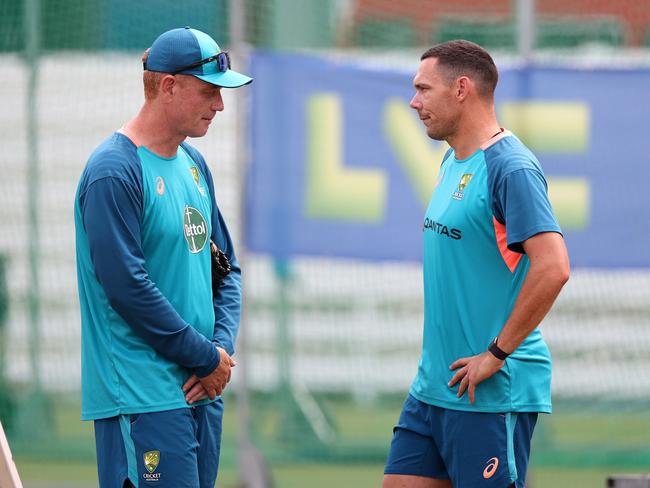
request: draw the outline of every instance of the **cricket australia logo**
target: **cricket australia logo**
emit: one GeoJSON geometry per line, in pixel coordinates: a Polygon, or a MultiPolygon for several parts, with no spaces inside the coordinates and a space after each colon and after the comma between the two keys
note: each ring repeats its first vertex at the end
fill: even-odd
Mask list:
{"type": "Polygon", "coordinates": [[[197,209],[189,206],[186,206],[183,214],[184,236],[192,253],[198,253],[202,251],[206,243],[208,235],[207,225],[204,217],[197,209]]]}
{"type": "Polygon", "coordinates": [[[461,200],[464,198],[464,190],[468,185],[473,175],[474,174],[463,174],[458,185],[457,189],[453,192],[452,196],[454,199],[461,200]]]}
{"type": "Polygon", "coordinates": [[[154,473],[158,466],[160,461],[160,451],[156,450],[144,452],[144,463],[147,470],[143,475],[143,480],[152,482],[151,481],[155,482],[159,481],[161,477],[161,473],[154,473]]]}
{"type": "Polygon", "coordinates": [[[191,166],[189,169],[195,183],[201,195],[205,195],[205,191],[204,187],[200,184],[199,169],[195,166],[191,166]]]}

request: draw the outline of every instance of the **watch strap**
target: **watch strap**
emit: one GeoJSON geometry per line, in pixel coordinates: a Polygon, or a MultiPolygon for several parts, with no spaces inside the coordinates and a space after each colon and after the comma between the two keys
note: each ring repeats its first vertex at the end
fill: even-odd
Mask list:
{"type": "Polygon", "coordinates": [[[510,354],[504,351],[497,345],[497,341],[498,337],[497,336],[490,344],[488,348],[488,351],[499,360],[504,361],[509,355],[510,354]]]}

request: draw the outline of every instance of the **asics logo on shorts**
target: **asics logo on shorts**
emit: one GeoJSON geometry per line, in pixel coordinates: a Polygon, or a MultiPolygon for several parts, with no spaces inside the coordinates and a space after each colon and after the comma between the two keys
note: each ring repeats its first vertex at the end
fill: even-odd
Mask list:
{"type": "Polygon", "coordinates": [[[494,474],[497,470],[499,463],[499,461],[497,457],[493,457],[488,460],[488,462],[483,472],[483,475],[484,479],[490,479],[494,474]]]}

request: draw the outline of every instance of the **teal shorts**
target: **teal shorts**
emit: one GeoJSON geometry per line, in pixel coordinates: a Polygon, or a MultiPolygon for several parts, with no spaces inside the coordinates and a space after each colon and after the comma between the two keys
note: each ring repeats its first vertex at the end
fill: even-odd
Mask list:
{"type": "Polygon", "coordinates": [[[154,488],[214,488],[219,463],[223,402],[220,398],[209,404],[166,411],[125,415],[94,421],[99,481],[100,488],[150,487],[154,488]]]}
{"type": "Polygon", "coordinates": [[[506,488],[514,484],[518,488],[524,488],[529,458],[531,440],[538,413],[486,413],[451,410],[426,404],[409,395],[404,404],[402,412],[394,433],[384,474],[411,475],[451,480],[454,487],[471,488],[506,488]]]}

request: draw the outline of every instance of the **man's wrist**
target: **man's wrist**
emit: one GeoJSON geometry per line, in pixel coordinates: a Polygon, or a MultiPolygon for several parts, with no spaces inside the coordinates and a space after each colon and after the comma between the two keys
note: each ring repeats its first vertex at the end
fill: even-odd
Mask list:
{"type": "Polygon", "coordinates": [[[211,351],[212,357],[209,364],[203,367],[195,369],[194,372],[199,378],[204,378],[210,375],[213,371],[217,369],[221,361],[221,353],[218,348],[218,347],[211,343],[213,350],[211,351]]]}
{"type": "Polygon", "coordinates": [[[504,351],[499,347],[497,343],[498,341],[498,337],[496,337],[490,344],[488,348],[488,350],[493,356],[502,361],[503,361],[507,360],[505,359],[511,354],[504,351]]]}

